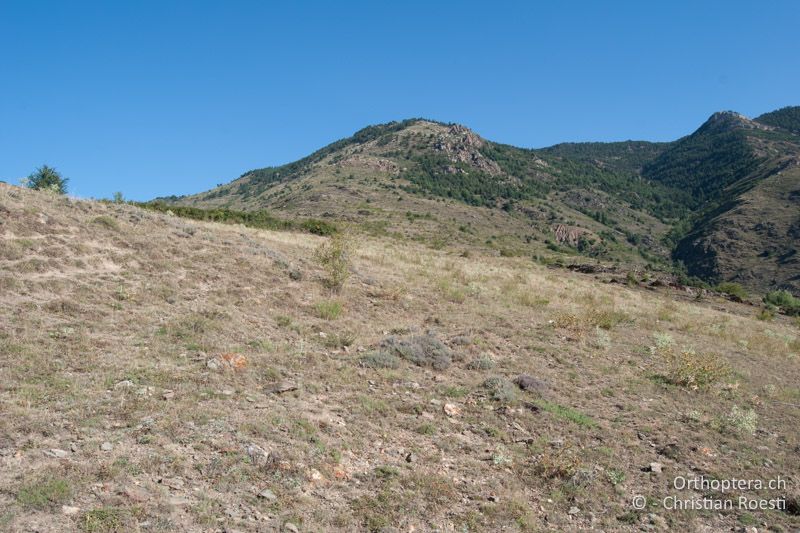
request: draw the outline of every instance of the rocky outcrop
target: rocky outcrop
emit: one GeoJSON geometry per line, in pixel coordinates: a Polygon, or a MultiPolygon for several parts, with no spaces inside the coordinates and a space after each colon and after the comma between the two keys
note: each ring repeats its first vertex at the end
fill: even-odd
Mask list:
{"type": "MultiPolygon", "coordinates": [[[[497,175],[503,173],[497,163],[487,158],[480,152],[480,148],[484,146],[486,141],[469,129],[460,125],[450,125],[446,133],[439,135],[433,145],[434,150],[444,153],[452,163],[464,163],[491,175],[497,175]]],[[[457,173],[456,167],[449,167],[448,173],[457,173]]]]}

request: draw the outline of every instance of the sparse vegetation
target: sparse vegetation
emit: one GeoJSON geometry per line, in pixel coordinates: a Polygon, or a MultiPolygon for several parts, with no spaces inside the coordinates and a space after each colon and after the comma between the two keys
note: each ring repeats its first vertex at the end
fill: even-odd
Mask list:
{"type": "Polygon", "coordinates": [[[504,378],[500,377],[490,377],[484,381],[483,386],[489,393],[491,399],[496,401],[505,402],[512,402],[517,399],[518,387],[504,378]]]}
{"type": "Polygon", "coordinates": [[[125,526],[127,515],[124,509],[113,507],[104,507],[91,510],[83,514],[80,524],[83,531],[87,533],[110,533],[122,530],[125,526]]]}
{"type": "Polygon", "coordinates": [[[749,296],[747,292],[743,286],[738,283],[730,282],[724,282],[716,285],[716,290],[722,293],[741,300],[746,300],[749,296]]]}
{"type": "Polygon", "coordinates": [[[342,314],[343,308],[342,304],[340,302],[333,300],[327,300],[316,303],[314,307],[316,313],[318,317],[327,320],[335,320],[342,314]]]}
{"type": "Polygon", "coordinates": [[[552,402],[540,399],[534,402],[536,406],[544,411],[552,414],[559,418],[573,422],[581,426],[590,427],[596,426],[595,421],[590,417],[572,408],[563,406],[552,402]]]}
{"type": "Polygon", "coordinates": [[[43,165],[35,170],[33,173],[26,178],[25,183],[31,189],[48,191],[59,194],[66,194],[67,190],[67,185],[68,179],[63,177],[56,169],[47,165],[43,165]]]}
{"type": "Polygon", "coordinates": [[[400,363],[400,359],[393,354],[382,350],[375,350],[364,355],[360,360],[360,365],[371,368],[385,368],[394,369],[399,367],[400,363]]]}
{"type": "Polygon", "coordinates": [[[790,292],[783,290],[779,291],[772,291],[765,295],[764,302],[768,305],[780,308],[785,313],[791,315],[800,315],[800,299],[793,296],[790,292]]]}
{"type": "Polygon", "coordinates": [[[329,240],[318,247],[315,253],[315,257],[326,273],[326,277],[325,282],[326,286],[335,292],[340,292],[349,278],[351,273],[351,258],[355,248],[355,243],[352,236],[348,231],[341,231],[330,237],[329,240]]]}
{"type": "Polygon", "coordinates": [[[731,409],[730,413],[724,418],[724,426],[732,431],[747,434],[752,434],[756,433],[758,417],[756,412],[752,409],[742,409],[734,405],[731,409]]]}
{"type": "MultiPolygon", "coordinates": [[[[71,528],[81,531],[200,530],[219,528],[282,530],[289,521],[302,531],[389,529],[495,531],[642,528],[653,515],[664,516],[672,529],[729,529],[741,522],[737,513],[662,513],[654,506],[628,517],[630,494],[643,494],[657,502],[659,483],[701,464],[712,465],[714,476],[729,476],[744,467],[754,479],[792,470],[797,429],[788,423],[800,398],[795,378],[800,350],[794,317],[777,316],[768,324],[755,319],[757,308],[709,293],[702,302],[692,299],[701,290],[650,286],[661,274],[637,269],[638,286],[626,286],[623,270],[598,273],[605,284],[586,274],[496,253],[504,244],[499,230],[492,253],[464,241],[448,243],[439,251],[418,240],[364,235],[351,259],[359,280],[336,296],[320,283],[313,252],[323,239],[303,231],[289,233],[163,216],[126,204],[61,198],[0,184],[0,204],[6,233],[0,234],[0,364],[3,374],[0,407],[10,414],[0,422],[1,495],[0,530],[71,528]],[[457,305],[438,286],[441,278],[466,294],[457,305]],[[121,228],[115,231],[93,221],[106,216],[121,228]],[[663,462],[666,474],[646,472],[653,461],[663,462]],[[287,273],[292,266],[307,274],[293,281],[287,273]],[[758,446],[769,446],[769,466],[758,446]]],[[[788,530],[797,529],[794,514],[755,511],[752,518],[788,530]]],[[[397,213],[386,214],[378,199],[368,205],[372,216],[407,224],[405,198],[397,213]]],[[[429,209],[437,220],[414,218],[415,228],[448,221],[442,210],[429,209]]]]}
{"type": "Polygon", "coordinates": [[[672,384],[695,389],[709,386],[729,376],[730,369],[726,362],[718,356],[710,353],[698,353],[690,349],[675,350],[666,349],[658,351],[664,358],[667,365],[666,379],[672,384]]]}
{"type": "Polygon", "coordinates": [[[44,509],[48,507],[61,504],[67,501],[73,493],[67,479],[51,476],[38,479],[21,487],[17,493],[17,500],[23,507],[35,509],[44,509]]]}

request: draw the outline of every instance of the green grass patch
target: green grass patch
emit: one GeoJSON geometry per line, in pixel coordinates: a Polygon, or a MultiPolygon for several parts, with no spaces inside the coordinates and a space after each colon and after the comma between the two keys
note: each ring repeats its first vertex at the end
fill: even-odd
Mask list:
{"type": "Polygon", "coordinates": [[[335,320],[341,315],[343,308],[340,302],[331,300],[329,301],[322,301],[315,304],[314,309],[318,317],[327,320],[335,320]]]}
{"type": "Polygon", "coordinates": [[[24,486],[20,488],[17,494],[17,500],[23,507],[31,509],[44,509],[67,501],[71,496],[72,492],[69,484],[65,479],[59,478],[52,477],[45,478],[24,486]]]}
{"type": "Polygon", "coordinates": [[[559,418],[570,421],[584,427],[592,428],[597,426],[597,424],[591,417],[572,408],[563,406],[546,400],[535,400],[534,404],[542,410],[552,414],[559,418]]]}

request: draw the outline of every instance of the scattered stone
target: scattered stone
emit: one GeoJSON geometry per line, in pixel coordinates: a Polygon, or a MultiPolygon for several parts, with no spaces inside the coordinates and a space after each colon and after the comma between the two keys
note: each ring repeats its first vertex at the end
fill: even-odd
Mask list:
{"type": "Polygon", "coordinates": [[[184,479],[177,477],[173,478],[160,478],[159,483],[168,487],[175,490],[181,490],[184,486],[184,479]]]}
{"type": "Polygon", "coordinates": [[[656,462],[652,462],[649,466],[649,471],[655,473],[661,473],[663,467],[661,463],[656,462]]]}
{"type": "Polygon", "coordinates": [[[114,389],[117,390],[123,389],[130,388],[134,386],[134,383],[130,380],[123,380],[118,382],[114,385],[114,389]]]}
{"type": "Polygon", "coordinates": [[[298,386],[294,383],[286,380],[270,384],[265,387],[265,392],[267,393],[280,394],[291,391],[297,390],[298,386]]]}
{"type": "Polygon", "coordinates": [[[63,505],[61,508],[62,515],[63,514],[67,516],[73,516],[79,513],[81,509],[79,507],[63,505]]]}
{"type": "Polygon", "coordinates": [[[409,463],[411,463],[416,462],[417,458],[416,455],[410,452],[405,457],[405,461],[409,463]]]}
{"type": "Polygon", "coordinates": [[[120,493],[132,501],[137,503],[141,503],[145,502],[149,500],[150,496],[145,490],[139,487],[133,486],[126,486],[120,493]]]}
{"type": "Polygon", "coordinates": [[[286,531],[292,533],[299,533],[299,530],[297,526],[290,522],[286,522],[283,527],[285,532],[286,531]]]}
{"type": "Polygon", "coordinates": [[[74,453],[78,452],[79,448],[79,447],[76,442],[75,444],[74,442],[70,444],[70,450],[74,453]]]}
{"type": "Polygon", "coordinates": [[[449,417],[453,417],[461,415],[461,408],[455,404],[451,403],[445,403],[443,407],[443,412],[449,417]]]}
{"type": "Polygon", "coordinates": [[[277,500],[277,496],[269,489],[263,489],[262,491],[257,494],[258,498],[264,499],[269,501],[273,501],[277,500]]]}
{"type": "Polygon", "coordinates": [[[248,361],[246,357],[240,354],[234,353],[224,353],[220,357],[222,364],[233,370],[241,370],[245,369],[248,365],[248,361]]]}
{"type": "Polygon", "coordinates": [[[218,370],[221,366],[221,365],[220,361],[215,358],[210,358],[206,363],[207,368],[211,370],[218,370]]]}
{"type": "Polygon", "coordinates": [[[649,523],[656,527],[656,528],[664,530],[668,529],[668,525],[666,519],[658,515],[650,512],[647,516],[649,523]]]}
{"type": "Polygon", "coordinates": [[[184,497],[176,496],[171,496],[167,501],[169,505],[177,507],[189,505],[191,501],[184,497]]]}
{"type": "Polygon", "coordinates": [[[172,390],[165,390],[163,394],[162,395],[162,399],[166,400],[170,400],[174,398],[176,393],[172,390]]]}
{"type": "Polygon", "coordinates": [[[221,392],[222,395],[227,396],[229,397],[234,395],[235,393],[235,391],[231,389],[223,389],[221,392]]]}
{"type": "Polygon", "coordinates": [[[538,392],[540,393],[545,391],[547,387],[545,382],[532,376],[525,374],[521,374],[513,381],[521,390],[532,392],[538,392]]]}
{"type": "Polygon", "coordinates": [[[580,509],[577,507],[573,506],[569,509],[568,514],[573,516],[576,515],[580,513],[580,509]]]}
{"type": "Polygon", "coordinates": [[[50,449],[43,452],[45,455],[56,458],[65,458],[69,456],[69,452],[66,451],[61,449],[50,449]]]}
{"type": "Polygon", "coordinates": [[[107,452],[113,450],[113,444],[107,441],[101,444],[100,447],[101,450],[107,452]]]}
{"type": "Polygon", "coordinates": [[[671,443],[657,449],[657,453],[666,457],[677,462],[680,458],[680,450],[677,443],[671,443]]]}
{"type": "Polygon", "coordinates": [[[245,449],[246,453],[251,460],[254,465],[262,465],[268,463],[271,454],[268,454],[264,449],[259,446],[255,444],[249,444],[245,449]]]}

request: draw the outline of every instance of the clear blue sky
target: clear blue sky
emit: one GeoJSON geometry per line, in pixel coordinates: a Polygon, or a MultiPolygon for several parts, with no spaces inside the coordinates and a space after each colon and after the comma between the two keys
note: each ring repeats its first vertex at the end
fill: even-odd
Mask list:
{"type": "Polygon", "coordinates": [[[750,117],[783,106],[800,104],[800,1],[722,1],[396,2],[136,1],[0,1],[0,180],[15,182],[43,163],[55,166],[71,180],[70,191],[81,196],[108,197],[117,190],[134,199],[197,192],[232,179],[249,169],[289,162],[369,124],[419,116],[466,124],[488,139],[528,147],[539,147],[565,141],[645,139],[669,141],[692,131],[715,110],[734,109],[750,117]]]}

